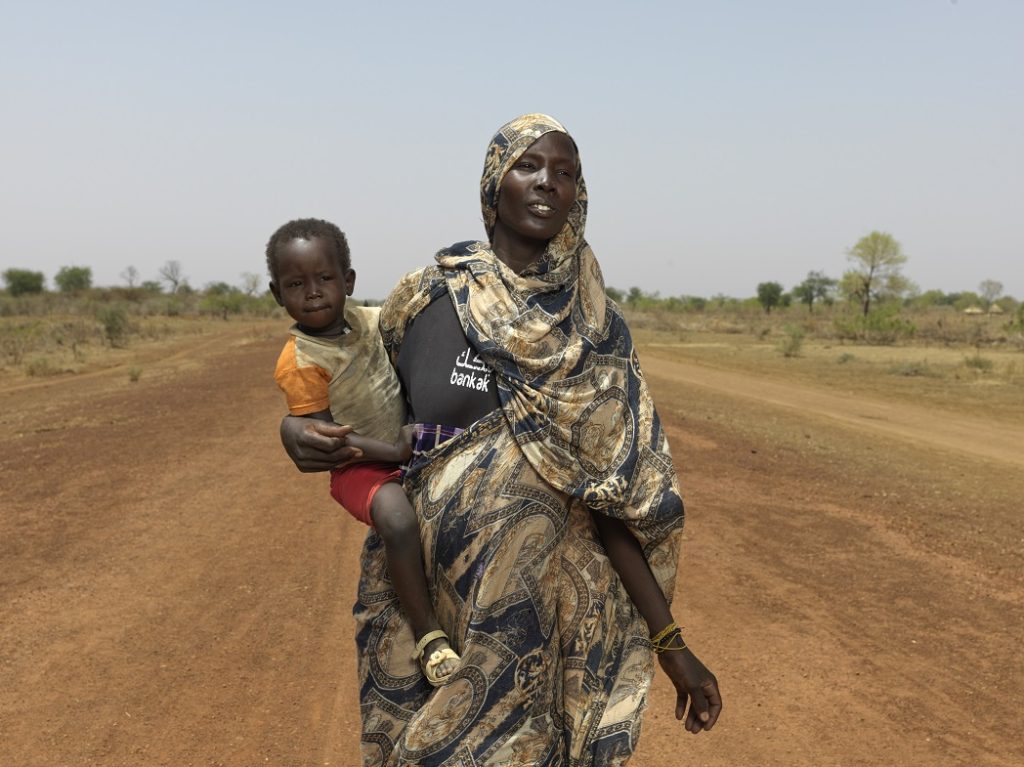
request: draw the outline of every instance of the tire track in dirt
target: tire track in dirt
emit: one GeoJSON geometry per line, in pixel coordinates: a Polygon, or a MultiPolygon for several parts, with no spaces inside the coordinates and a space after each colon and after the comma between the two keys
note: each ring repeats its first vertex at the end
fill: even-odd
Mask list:
{"type": "Polygon", "coordinates": [[[986,459],[995,460],[1024,468],[1024,427],[969,417],[910,404],[886,402],[849,394],[841,394],[799,384],[762,379],[745,373],[721,370],[702,365],[662,359],[654,356],[644,358],[644,369],[651,374],[666,377],[678,383],[710,389],[724,395],[757,401],[771,406],[798,410],[803,414],[827,418],[853,428],[899,438],[917,444],[970,454],[986,459]]]}

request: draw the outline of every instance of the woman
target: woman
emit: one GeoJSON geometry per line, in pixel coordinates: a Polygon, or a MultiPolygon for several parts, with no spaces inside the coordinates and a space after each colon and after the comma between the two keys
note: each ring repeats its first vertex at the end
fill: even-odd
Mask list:
{"type": "MultiPolygon", "coordinates": [[[[449,683],[435,690],[425,683],[412,656],[413,641],[388,581],[381,541],[372,533],[366,540],[357,606],[364,765],[623,765],[634,750],[652,669],[651,646],[678,690],[676,713],[691,733],[712,727],[722,706],[715,679],[685,645],[663,595],[672,595],[683,514],[668,448],[621,315],[606,297],[599,267],[583,236],[588,198],[575,145],[560,124],[545,115],[525,115],[502,127],[489,146],[480,190],[488,242],[462,242],[440,252],[435,265],[406,276],[392,292],[381,313],[381,334],[402,380],[415,421],[430,424],[405,486],[420,518],[425,563],[438,617],[463,660],[449,683]]],[[[281,435],[291,455],[303,470],[326,468],[347,456],[328,428],[285,420],[281,435]]]]}

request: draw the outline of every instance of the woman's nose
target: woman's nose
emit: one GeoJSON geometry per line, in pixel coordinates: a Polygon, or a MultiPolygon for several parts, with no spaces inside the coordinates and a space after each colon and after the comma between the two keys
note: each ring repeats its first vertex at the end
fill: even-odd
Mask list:
{"type": "Polygon", "coordinates": [[[552,176],[549,170],[543,168],[538,170],[535,180],[535,184],[538,188],[551,189],[553,186],[552,176]]]}

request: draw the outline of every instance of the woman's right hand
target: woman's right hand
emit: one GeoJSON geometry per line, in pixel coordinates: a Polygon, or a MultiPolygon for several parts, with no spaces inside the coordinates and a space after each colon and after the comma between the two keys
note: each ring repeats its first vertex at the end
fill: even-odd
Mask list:
{"type": "Polygon", "coordinates": [[[360,452],[355,448],[346,446],[346,435],[352,431],[351,427],[315,419],[288,415],[283,418],[280,428],[281,441],[286,451],[299,470],[303,472],[316,472],[329,470],[339,466],[358,456],[360,452]]]}

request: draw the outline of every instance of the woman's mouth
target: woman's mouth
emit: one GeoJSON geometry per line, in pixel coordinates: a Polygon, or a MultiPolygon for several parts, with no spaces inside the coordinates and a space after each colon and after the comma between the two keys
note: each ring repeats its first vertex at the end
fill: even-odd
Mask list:
{"type": "Polygon", "coordinates": [[[538,202],[528,204],[527,207],[530,211],[537,215],[545,217],[549,216],[555,212],[554,208],[547,204],[538,202]]]}

